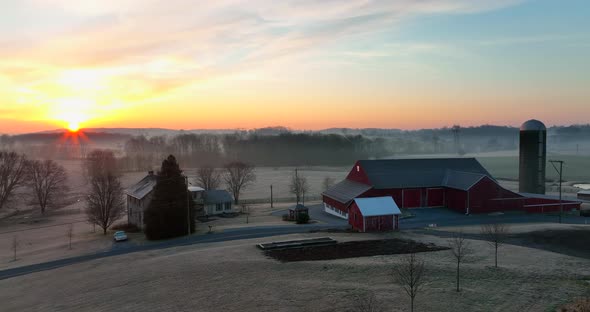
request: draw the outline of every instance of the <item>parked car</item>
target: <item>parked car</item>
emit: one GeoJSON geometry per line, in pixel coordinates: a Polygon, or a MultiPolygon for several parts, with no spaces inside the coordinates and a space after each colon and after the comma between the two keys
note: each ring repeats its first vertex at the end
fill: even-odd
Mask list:
{"type": "Polygon", "coordinates": [[[125,232],[126,231],[116,231],[114,235],[114,241],[117,242],[122,241],[126,241],[128,238],[125,232]]]}

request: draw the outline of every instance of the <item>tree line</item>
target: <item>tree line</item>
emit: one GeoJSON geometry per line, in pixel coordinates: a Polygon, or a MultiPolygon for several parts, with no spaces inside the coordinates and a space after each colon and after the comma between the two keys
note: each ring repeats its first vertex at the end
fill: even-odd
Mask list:
{"type": "Polygon", "coordinates": [[[283,132],[277,135],[260,135],[255,132],[220,135],[210,134],[182,134],[171,137],[156,136],[149,138],[142,136],[133,137],[126,141],[124,148],[124,156],[119,160],[122,170],[135,171],[148,170],[161,158],[170,153],[176,156],[178,161],[189,167],[200,167],[207,166],[220,167],[227,163],[237,160],[259,166],[290,166],[313,165],[346,165],[358,159],[385,157],[389,153],[382,139],[371,139],[358,135],[345,136],[333,134],[299,133],[283,132]]]}

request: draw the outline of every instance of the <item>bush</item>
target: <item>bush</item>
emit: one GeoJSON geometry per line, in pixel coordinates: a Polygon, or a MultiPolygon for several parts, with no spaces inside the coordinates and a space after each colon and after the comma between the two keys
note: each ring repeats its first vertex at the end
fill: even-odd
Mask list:
{"type": "Polygon", "coordinates": [[[289,214],[283,214],[282,216],[282,220],[285,221],[292,221],[289,216],[289,214]]]}
{"type": "Polygon", "coordinates": [[[297,215],[296,222],[298,224],[307,224],[309,222],[310,218],[308,214],[306,213],[300,213],[297,215]]]}

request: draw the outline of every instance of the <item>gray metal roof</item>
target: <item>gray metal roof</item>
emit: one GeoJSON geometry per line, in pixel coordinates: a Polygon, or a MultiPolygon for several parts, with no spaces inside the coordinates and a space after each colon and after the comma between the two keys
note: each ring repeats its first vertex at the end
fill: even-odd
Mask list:
{"type": "Polygon", "coordinates": [[[209,190],[204,192],[204,196],[203,196],[205,205],[206,204],[217,204],[221,203],[232,202],[233,200],[232,196],[228,191],[224,190],[209,190]]]}
{"type": "Polygon", "coordinates": [[[347,203],[351,201],[356,197],[371,189],[370,185],[363,184],[346,179],[329,188],[329,189],[321,194],[329,197],[342,203],[347,203]]]}
{"type": "Polygon", "coordinates": [[[544,131],[546,130],[546,126],[540,121],[535,119],[531,119],[523,123],[520,128],[520,131],[544,131]]]}
{"type": "Polygon", "coordinates": [[[378,160],[359,160],[360,165],[366,173],[371,183],[375,189],[404,188],[433,187],[440,187],[448,171],[456,171],[468,173],[473,173],[487,176],[493,179],[487,170],[474,158],[432,158],[430,159],[400,159],[378,160]]]}
{"type": "Polygon", "coordinates": [[[451,170],[448,170],[443,181],[442,186],[462,190],[468,190],[487,175],[476,173],[455,171],[451,170]]]}
{"type": "Polygon", "coordinates": [[[386,196],[382,197],[357,198],[353,199],[364,217],[372,216],[393,215],[400,215],[401,211],[391,196],[386,196]]]}
{"type": "Polygon", "coordinates": [[[126,194],[133,197],[138,199],[142,199],[152,191],[156,184],[156,175],[150,174],[145,177],[137,183],[126,190],[126,194]]]}

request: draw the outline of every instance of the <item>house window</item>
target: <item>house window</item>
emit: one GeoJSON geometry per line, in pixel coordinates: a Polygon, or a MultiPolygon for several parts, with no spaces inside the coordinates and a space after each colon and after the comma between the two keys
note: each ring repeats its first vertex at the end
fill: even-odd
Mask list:
{"type": "Polygon", "coordinates": [[[357,165],[356,167],[356,171],[359,172],[360,172],[360,166],[357,165]]]}
{"type": "Polygon", "coordinates": [[[223,211],[223,205],[222,203],[218,203],[217,205],[216,203],[216,211],[223,211]]]}
{"type": "Polygon", "coordinates": [[[225,203],[225,210],[231,210],[231,203],[225,203]]]}

